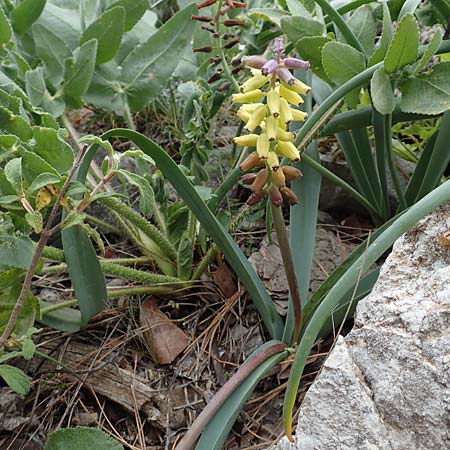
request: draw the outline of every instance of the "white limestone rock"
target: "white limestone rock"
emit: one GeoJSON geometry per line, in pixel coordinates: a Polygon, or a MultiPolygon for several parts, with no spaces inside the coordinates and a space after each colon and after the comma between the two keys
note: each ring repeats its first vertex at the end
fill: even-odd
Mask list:
{"type": "Polygon", "coordinates": [[[301,407],[295,444],[290,444],[284,439],[274,448],[281,450],[450,450],[450,248],[440,245],[438,234],[450,230],[450,206],[446,205],[424,219],[412,230],[397,241],[381,270],[380,276],[371,294],[358,304],[354,329],[344,338],[340,337],[325,364],[323,371],[308,392],[301,407]]]}

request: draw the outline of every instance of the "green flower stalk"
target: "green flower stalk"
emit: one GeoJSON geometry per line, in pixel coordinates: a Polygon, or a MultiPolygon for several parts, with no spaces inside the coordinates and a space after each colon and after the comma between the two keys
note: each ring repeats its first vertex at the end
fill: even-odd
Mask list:
{"type": "Polygon", "coordinates": [[[295,162],[300,160],[300,152],[293,142],[296,135],[288,130],[289,122],[294,121],[303,121],[307,119],[307,114],[295,108],[303,103],[302,95],[308,94],[311,88],[294,77],[288,69],[309,69],[309,63],[296,58],[285,58],[282,37],[274,41],[273,47],[274,59],[267,60],[264,56],[251,56],[242,58],[241,62],[246,67],[251,69],[252,77],[245,81],[240,87],[240,93],[233,95],[233,102],[241,104],[237,114],[245,124],[244,128],[251,133],[234,138],[235,142],[239,146],[255,147],[255,149],[240,166],[241,170],[246,171],[256,168],[261,168],[254,177],[245,175],[242,180],[246,184],[251,184],[252,194],[248,201],[250,205],[256,204],[268,193],[274,206],[280,206],[285,198],[291,204],[297,203],[298,199],[293,191],[286,186],[286,182],[300,178],[301,174],[299,170],[290,166],[282,166],[279,158],[286,158],[295,162]]]}

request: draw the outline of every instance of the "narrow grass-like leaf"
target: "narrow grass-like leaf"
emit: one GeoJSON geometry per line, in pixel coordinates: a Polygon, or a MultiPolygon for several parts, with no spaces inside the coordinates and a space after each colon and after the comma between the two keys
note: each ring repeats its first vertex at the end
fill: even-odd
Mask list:
{"type": "Polygon", "coordinates": [[[355,284],[360,274],[365,272],[376,260],[386,252],[401,235],[410,229],[421,219],[437,207],[450,200],[450,181],[447,181],[418,202],[402,215],[370,245],[364,253],[356,260],[331,289],[323,300],[306,327],[299,345],[291,371],[286,392],[283,415],[283,422],[287,436],[292,439],[292,416],[299,385],[304,368],[308,357],[320,331],[335,307],[351,285],[355,284]]]}
{"type": "MultiPolygon", "coordinates": [[[[368,158],[372,159],[371,152],[369,156],[370,148],[368,149],[357,147],[354,141],[354,137],[347,131],[346,131],[335,134],[338,140],[352,174],[354,180],[362,194],[364,195],[377,211],[380,212],[380,199],[373,185],[374,180],[369,177],[369,170],[371,164],[366,165],[368,158]]],[[[374,173],[371,170],[370,173],[374,173]]]]}
{"type": "Polygon", "coordinates": [[[422,179],[421,182],[420,188],[416,197],[416,201],[423,197],[435,187],[437,186],[450,161],[450,111],[445,113],[442,119],[430,159],[422,179]]]}
{"type": "Polygon", "coordinates": [[[385,121],[383,115],[374,109],[372,121],[374,131],[375,145],[375,150],[377,170],[380,182],[381,191],[385,200],[383,207],[382,215],[386,220],[389,216],[389,201],[386,166],[387,155],[386,148],[386,142],[385,121]]]}
{"type": "Polygon", "coordinates": [[[319,337],[325,338],[337,330],[345,319],[352,317],[356,309],[357,303],[371,292],[373,287],[379,276],[380,267],[378,267],[357,281],[356,285],[350,288],[347,292],[341,299],[334,309],[331,315],[326,322],[319,333],[319,337]]]}
{"type": "MultiPolygon", "coordinates": [[[[333,135],[334,134],[351,128],[366,127],[371,126],[374,111],[372,106],[365,106],[355,110],[351,110],[337,114],[326,124],[319,134],[320,137],[333,135]]],[[[392,114],[392,124],[408,121],[417,121],[429,118],[429,115],[422,114],[408,113],[401,111],[397,104],[392,114]]]]}
{"type": "Polygon", "coordinates": [[[411,177],[408,183],[405,193],[405,198],[407,205],[411,205],[415,203],[424,178],[432,157],[434,148],[439,131],[439,129],[437,129],[428,140],[424,147],[419,160],[411,177]]]}
{"type": "MultiPolygon", "coordinates": [[[[283,351],[270,357],[256,368],[249,377],[239,385],[233,393],[226,401],[213,417],[204,430],[196,446],[196,450],[221,450],[234,423],[243,406],[259,382],[269,370],[275,366],[287,356],[287,351],[283,351]]],[[[247,363],[257,353],[273,344],[273,341],[265,344],[256,350],[247,360],[247,363]]]]}
{"type": "MultiPolygon", "coordinates": [[[[321,180],[321,174],[304,162],[302,162],[296,166],[303,172],[303,177],[298,181],[291,183],[291,187],[299,199],[299,203],[291,207],[290,216],[290,229],[289,238],[302,306],[307,302],[314,251],[317,221],[318,208],[321,180]]],[[[283,338],[284,342],[290,343],[293,330],[293,309],[290,304],[283,338]]],[[[307,147],[306,154],[320,164],[320,160],[316,140],[307,147]]]]}
{"type": "MultiPolygon", "coordinates": [[[[201,198],[192,184],[166,152],[151,140],[138,132],[126,129],[113,129],[102,135],[101,139],[107,139],[113,137],[123,137],[129,139],[145,153],[154,159],[155,163],[165,176],[172,184],[179,194],[220,249],[248,291],[266,326],[270,335],[276,339],[280,339],[283,332],[283,323],[275,308],[273,303],[264,286],[258,277],[250,263],[236,244],[201,198]]],[[[93,145],[87,155],[79,172],[81,176],[85,176],[90,161],[98,146],[93,145]]]]}

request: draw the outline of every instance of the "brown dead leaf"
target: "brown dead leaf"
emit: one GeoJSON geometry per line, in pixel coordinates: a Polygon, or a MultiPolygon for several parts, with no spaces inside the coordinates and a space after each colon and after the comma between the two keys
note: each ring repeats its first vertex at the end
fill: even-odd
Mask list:
{"type": "Polygon", "coordinates": [[[437,237],[440,245],[445,248],[450,248],[450,231],[448,231],[444,233],[439,233],[437,237]]]}
{"type": "Polygon", "coordinates": [[[146,347],[158,364],[170,364],[189,344],[189,337],[157,307],[155,298],[151,297],[147,297],[141,305],[140,314],[140,323],[142,330],[142,338],[146,347]]]}
{"type": "Polygon", "coordinates": [[[213,278],[215,283],[222,291],[226,298],[230,298],[236,293],[237,289],[236,283],[233,278],[233,275],[227,264],[225,262],[221,262],[218,267],[214,274],[213,278]]]}

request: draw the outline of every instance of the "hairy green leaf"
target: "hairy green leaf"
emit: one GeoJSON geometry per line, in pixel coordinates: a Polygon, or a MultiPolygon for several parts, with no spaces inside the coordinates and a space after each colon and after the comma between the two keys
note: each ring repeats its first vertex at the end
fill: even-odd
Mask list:
{"type": "Polygon", "coordinates": [[[36,47],[36,52],[44,64],[46,77],[52,84],[55,88],[59,85],[63,79],[64,71],[64,61],[68,58],[72,56],[72,51],[63,39],[62,39],[52,31],[42,24],[37,23],[33,25],[32,30],[34,40],[36,47]]]}
{"type": "Polygon", "coordinates": [[[374,51],[374,44],[376,33],[376,22],[373,16],[372,10],[367,4],[355,10],[348,21],[349,28],[351,29],[365,51],[366,55],[370,56],[374,51]]]}
{"type": "Polygon", "coordinates": [[[397,30],[388,49],[384,62],[384,70],[388,73],[393,73],[401,69],[407,65],[415,62],[418,56],[419,44],[419,29],[418,24],[413,15],[407,13],[400,22],[397,30]]]}
{"type": "Polygon", "coordinates": [[[25,33],[38,18],[41,14],[46,4],[46,0],[23,0],[15,7],[11,13],[11,21],[13,28],[17,33],[21,34],[25,33]]]}
{"type": "Polygon", "coordinates": [[[74,58],[69,58],[65,61],[64,78],[64,83],[63,88],[64,98],[69,105],[75,108],[78,108],[82,106],[81,96],[83,97],[90,85],[95,67],[95,60],[97,49],[97,39],[91,39],[79,47],[74,53],[74,58]]]}
{"type": "Polygon", "coordinates": [[[379,47],[375,51],[371,57],[368,63],[369,67],[378,63],[383,60],[389,47],[392,37],[393,33],[393,29],[391,17],[390,13],[389,8],[386,1],[383,1],[383,13],[382,32],[379,47]]]}
{"type": "Polygon", "coordinates": [[[441,30],[439,27],[434,34],[431,40],[422,56],[418,62],[411,76],[417,76],[420,72],[427,64],[431,58],[436,52],[441,44],[443,35],[441,30]]]}
{"type": "Polygon", "coordinates": [[[35,142],[32,150],[43,159],[51,166],[57,170],[61,174],[66,172],[71,168],[74,158],[73,151],[69,144],[64,139],[66,132],[64,129],[57,130],[50,128],[34,126],[33,129],[33,135],[35,142]]]}
{"type": "Polygon", "coordinates": [[[32,135],[32,129],[28,123],[24,118],[19,115],[14,114],[6,108],[0,106],[0,129],[6,134],[10,134],[18,136],[21,139],[25,141],[31,139],[32,135]]]}
{"type": "Polygon", "coordinates": [[[25,86],[26,92],[30,101],[34,106],[38,106],[42,103],[46,89],[45,81],[43,76],[41,67],[37,67],[36,69],[25,72],[25,86]]]}
{"type": "Polygon", "coordinates": [[[383,69],[384,68],[379,68],[373,75],[371,81],[371,92],[373,104],[376,109],[382,114],[391,114],[395,107],[395,100],[390,78],[383,69]]]}
{"type": "Polygon", "coordinates": [[[33,211],[31,212],[27,212],[25,215],[25,219],[28,224],[33,230],[36,234],[40,234],[42,232],[43,226],[43,218],[40,212],[38,211],[33,211]]]}
{"type": "Polygon", "coordinates": [[[9,21],[4,12],[2,8],[0,6],[0,47],[4,44],[8,43],[12,35],[12,30],[9,21]]]}
{"type": "Polygon", "coordinates": [[[84,31],[80,41],[80,45],[93,39],[97,39],[98,44],[96,58],[96,63],[101,64],[111,60],[118,51],[123,36],[125,17],[125,10],[122,6],[117,6],[107,10],[94,22],[84,31]]]}
{"type": "Polygon", "coordinates": [[[31,387],[31,383],[26,375],[21,369],[5,364],[0,364],[0,376],[12,390],[21,395],[27,395],[29,392],[31,387]]]}
{"type": "Polygon", "coordinates": [[[84,427],[71,428],[61,429],[50,434],[44,450],[90,450],[94,449],[99,450],[123,450],[123,446],[116,441],[107,434],[99,429],[84,427]]]}
{"type": "Polygon", "coordinates": [[[331,84],[331,81],[328,76],[323,66],[322,59],[322,50],[324,46],[328,43],[332,41],[328,36],[309,36],[298,40],[296,44],[296,48],[302,58],[310,62],[312,71],[319,77],[323,80],[329,84],[331,84]]]}
{"type": "MultiPolygon", "coordinates": [[[[350,80],[365,69],[365,58],[363,54],[354,48],[347,44],[333,41],[325,44],[322,50],[322,60],[324,68],[328,76],[336,85],[340,85],[350,80]]],[[[359,99],[359,91],[356,90],[346,96],[347,103],[352,107],[356,107],[359,99]]]]}
{"type": "Polygon", "coordinates": [[[402,95],[400,106],[401,110],[405,112],[418,113],[434,115],[444,112],[450,108],[450,61],[446,61],[433,67],[432,71],[407,80],[400,84],[402,95]]]}
{"type": "Polygon", "coordinates": [[[295,45],[298,40],[305,37],[310,36],[323,36],[325,33],[325,25],[318,21],[318,20],[301,16],[288,16],[281,18],[281,27],[284,33],[286,33],[289,40],[295,45]]]}
{"type": "Polygon", "coordinates": [[[4,173],[8,181],[13,187],[19,195],[23,190],[23,186],[22,163],[22,158],[14,158],[9,160],[4,167],[4,173]]]}
{"type": "Polygon", "coordinates": [[[148,9],[148,0],[118,0],[109,7],[112,8],[119,6],[125,8],[125,16],[124,31],[129,32],[139,21],[148,9]]]}
{"type": "MultiPolygon", "coordinates": [[[[19,338],[25,335],[29,329],[33,326],[35,321],[39,316],[39,303],[36,297],[29,293],[25,297],[24,303],[14,327],[13,332],[19,338]]],[[[6,325],[10,317],[21,290],[23,276],[21,276],[15,281],[17,282],[8,289],[4,289],[0,295],[0,332],[2,332],[6,325]]]]}
{"type": "Polygon", "coordinates": [[[158,95],[161,90],[166,84],[179,62],[179,58],[190,45],[195,22],[191,20],[191,15],[196,11],[195,5],[191,5],[176,14],[168,21],[152,36],[144,43],[138,46],[127,56],[123,62],[122,80],[129,104],[132,110],[140,111],[150,99],[158,95]]]}
{"type": "Polygon", "coordinates": [[[287,12],[280,9],[272,8],[253,8],[248,11],[248,14],[267,21],[272,22],[279,26],[280,26],[280,22],[282,17],[283,17],[289,14],[287,12]]]}
{"type": "Polygon", "coordinates": [[[34,254],[34,246],[32,241],[28,237],[22,236],[21,237],[13,238],[7,240],[3,237],[0,247],[0,266],[23,268],[26,269],[30,266],[32,258],[34,254]]]}

